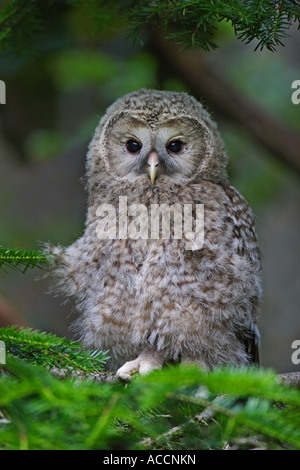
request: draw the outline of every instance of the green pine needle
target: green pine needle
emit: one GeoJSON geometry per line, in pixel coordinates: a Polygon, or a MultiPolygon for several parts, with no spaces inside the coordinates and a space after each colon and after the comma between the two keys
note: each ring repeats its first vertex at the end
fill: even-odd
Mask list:
{"type": "Polygon", "coordinates": [[[140,34],[145,26],[165,28],[166,37],[172,37],[186,47],[196,46],[206,50],[215,49],[217,45],[214,39],[214,33],[219,27],[219,23],[223,20],[231,23],[237,38],[247,43],[257,40],[257,48],[266,48],[274,52],[279,45],[283,45],[283,39],[288,36],[288,31],[294,22],[299,24],[300,18],[300,5],[298,0],[171,0],[155,0],[150,2],[131,0],[116,0],[108,5],[102,0],[49,0],[37,1],[15,0],[5,3],[0,13],[0,48],[10,50],[16,54],[23,54],[38,48],[38,42],[42,34],[43,26],[49,14],[55,14],[58,8],[75,8],[84,3],[94,21],[94,30],[100,32],[102,28],[123,20],[127,27],[128,34],[135,40],[140,39],[140,34]]]}
{"type": "Polygon", "coordinates": [[[0,248],[0,268],[8,267],[19,270],[24,273],[28,268],[41,267],[40,265],[49,263],[49,258],[44,254],[38,251],[29,250],[25,250],[11,249],[0,248]]]}
{"type": "Polygon", "coordinates": [[[224,20],[231,23],[237,38],[248,44],[256,39],[258,43],[256,49],[266,48],[272,51],[276,50],[277,46],[283,45],[283,39],[288,37],[288,31],[294,21],[299,24],[300,18],[300,5],[298,1],[284,0],[279,1],[271,0],[216,0],[212,1],[202,0],[193,1],[185,0],[177,0],[171,1],[158,0],[151,2],[130,2],[131,9],[127,6],[123,16],[130,20],[129,29],[129,35],[135,39],[139,37],[141,31],[146,24],[155,27],[163,25],[167,33],[167,37],[174,38],[178,43],[188,47],[196,46],[208,51],[217,47],[214,36],[220,22],[224,20]]]}
{"type": "Polygon", "coordinates": [[[13,326],[0,328],[0,340],[5,343],[7,354],[21,359],[24,361],[43,366],[52,367],[63,369],[91,372],[102,370],[105,363],[108,357],[106,352],[98,350],[87,350],[83,345],[78,342],[58,337],[54,334],[43,332],[29,328],[18,328],[13,326]]]}
{"type": "Polygon", "coordinates": [[[300,449],[300,391],[277,383],[274,372],[264,370],[224,368],[209,372],[190,366],[169,366],[143,377],[137,376],[128,386],[121,383],[101,383],[83,379],[56,378],[43,367],[34,365],[9,355],[0,378],[0,449],[7,450],[94,450],[99,449],[110,450],[114,455],[114,450],[147,449],[160,450],[194,450],[201,449],[218,450],[230,448],[239,450],[257,448],[269,450],[300,449]]]}

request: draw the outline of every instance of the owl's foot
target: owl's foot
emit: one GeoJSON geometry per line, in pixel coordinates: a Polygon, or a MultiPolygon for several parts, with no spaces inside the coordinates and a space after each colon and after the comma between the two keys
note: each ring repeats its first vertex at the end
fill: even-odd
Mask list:
{"type": "Polygon", "coordinates": [[[134,360],[126,362],[116,373],[117,377],[121,378],[123,380],[129,381],[134,373],[139,372],[142,376],[156,369],[160,369],[162,367],[162,363],[158,360],[156,356],[148,353],[143,353],[134,360]]]}

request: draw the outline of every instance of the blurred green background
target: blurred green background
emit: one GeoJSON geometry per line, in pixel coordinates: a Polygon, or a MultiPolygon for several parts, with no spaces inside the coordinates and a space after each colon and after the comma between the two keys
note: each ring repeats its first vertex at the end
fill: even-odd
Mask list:
{"type": "MultiPolygon", "coordinates": [[[[82,5],[49,16],[34,51],[15,57],[0,51],[0,79],[6,82],[6,105],[0,105],[0,211],[1,215],[0,243],[3,247],[25,249],[40,249],[40,243],[50,241],[56,244],[68,245],[81,235],[84,227],[86,196],[80,178],[84,175],[85,155],[96,125],[107,107],[117,98],[128,92],[142,87],[189,91],[185,83],[171,72],[163,70],[158,57],[147,44],[147,33],[144,38],[144,45],[134,44],[127,38],[125,25],[118,23],[103,25],[100,32],[95,33],[91,25],[91,18],[82,5]]],[[[216,116],[230,159],[229,167],[230,181],[247,199],[255,214],[260,245],[263,256],[264,297],[259,324],[261,335],[261,361],[263,366],[271,367],[280,372],[299,370],[299,366],[291,364],[292,342],[300,337],[299,292],[299,267],[300,199],[299,176],[262,147],[244,128],[226,119],[216,116]]],[[[291,100],[291,83],[300,78],[300,60],[299,33],[295,27],[290,30],[291,37],[275,52],[254,50],[255,44],[245,45],[237,40],[228,24],[222,24],[217,33],[218,50],[203,53],[203,59],[221,75],[227,78],[235,89],[276,116],[287,125],[299,133],[300,125],[300,105],[294,105],[291,100]]],[[[35,269],[24,274],[12,270],[0,271],[0,325],[15,324],[25,325],[70,337],[69,326],[75,315],[64,301],[47,293],[49,286],[42,270],[35,269]]]]}

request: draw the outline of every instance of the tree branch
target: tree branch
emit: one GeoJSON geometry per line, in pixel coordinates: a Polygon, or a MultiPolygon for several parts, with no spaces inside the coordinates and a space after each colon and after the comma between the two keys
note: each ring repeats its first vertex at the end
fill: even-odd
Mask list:
{"type": "MultiPolygon", "coordinates": [[[[80,371],[73,370],[67,369],[60,369],[56,367],[53,367],[48,370],[53,374],[62,378],[69,377],[83,379],[87,379],[99,382],[108,383],[121,381],[114,372],[103,371],[99,372],[87,373],[80,371]]],[[[278,373],[276,377],[279,383],[290,386],[295,386],[300,388],[300,372],[291,372],[289,373],[279,374],[278,373]]]]}
{"type": "Polygon", "coordinates": [[[195,49],[182,50],[171,41],[165,39],[160,31],[156,30],[151,36],[150,43],[160,61],[163,68],[170,70],[184,81],[191,93],[200,101],[204,99],[210,109],[231,121],[244,127],[249,133],[254,138],[269,152],[294,170],[300,173],[300,160],[299,155],[300,139],[296,133],[273,115],[238,91],[230,83],[222,74],[204,60],[202,53],[195,49]]]}
{"type": "Polygon", "coordinates": [[[277,377],[278,381],[283,384],[286,385],[298,387],[300,390],[300,372],[292,372],[288,373],[278,374],[277,377]]]}

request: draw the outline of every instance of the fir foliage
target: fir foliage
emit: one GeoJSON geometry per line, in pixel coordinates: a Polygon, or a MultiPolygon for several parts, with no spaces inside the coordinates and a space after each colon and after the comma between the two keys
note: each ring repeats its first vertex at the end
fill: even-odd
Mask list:
{"type": "Polygon", "coordinates": [[[288,35],[289,27],[295,22],[299,25],[300,15],[300,5],[299,0],[154,0],[150,2],[127,0],[117,0],[109,4],[103,0],[45,0],[41,2],[37,0],[6,0],[3,4],[0,14],[0,48],[10,50],[17,54],[34,50],[42,34],[43,27],[51,15],[62,18],[65,11],[84,5],[85,9],[93,19],[95,35],[105,28],[125,28],[131,37],[138,39],[145,26],[165,28],[166,37],[173,38],[186,47],[197,46],[205,50],[209,50],[217,47],[213,34],[218,30],[220,22],[225,21],[230,22],[238,39],[247,43],[257,40],[256,50],[266,48],[274,52],[288,35]]]}
{"type": "MultiPolygon", "coordinates": [[[[47,370],[53,363],[53,356],[49,352],[52,347],[54,351],[64,346],[68,350],[70,344],[67,340],[43,333],[8,328],[0,330],[2,339],[8,345],[7,364],[2,366],[0,377],[0,450],[20,449],[43,450],[101,449],[112,450],[118,449],[185,450],[208,449],[300,449],[300,390],[277,383],[275,374],[270,370],[221,368],[208,372],[186,365],[169,365],[144,377],[136,376],[128,385],[118,381],[111,383],[100,383],[88,378],[68,377],[58,378],[47,370]],[[11,344],[24,344],[24,354],[21,359],[11,344]],[[36,365],[29,345],[31,341],[40,357],[36,365]]],[[[80,368],[86,365],[86,357],[81,358],[82,350],[73,351],[80,368]]],[[[67,365],[61,362],[58,367],[67,365]]]]}
{"type": "Polygon", "coordinates": [[[49,258],[44,254],[38,251],[30,250],[9,249],[0,247],[0,268],[8,267],[19,270],[24,273],[28,268],[41,267],[40,265],[49,263],[49,258]]]}
{"type": "Polygon", "coordinates": [[[130,28],[132,37],[138,37],[139,32],[144,24],[148,24],[156,26],[163,25],[169,38],[173,38],[179,43],[187,47],[196,46],[208,51],[217,47],[214,35],[221,21],[226,21],[231,23],[237,38],[247,43],[257,40],[256,50],[266,48],[272,51],[276,50],[277,46],[284,45],[282,40],[288,36],[288,31],[292,23],[300,21],[300,5],[298,1],[254,0],[198,0],[194,1],[176,0],[168,1],[159,0],[150,2],[146,5],[142,2],[131,2],[136,5],[128,13],[131,23],[130,28]]]}
{"type": "Polygon", "coordinates": [[[25,362],[38,365],[63,369],[67,368],[70,373],[72,370],[90,372],[102,370],[107,358],[107,353],[97,350],[87,350],[83,345],[78,342],[59,337],[51,333],[43,332],[29,328],[19,328],[13,326],[0,328],[0,340],[4,341],[8,354],[21,359],[25,362]]]}

